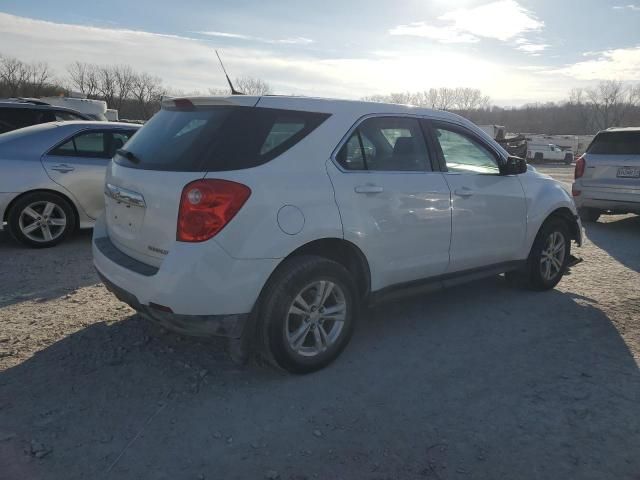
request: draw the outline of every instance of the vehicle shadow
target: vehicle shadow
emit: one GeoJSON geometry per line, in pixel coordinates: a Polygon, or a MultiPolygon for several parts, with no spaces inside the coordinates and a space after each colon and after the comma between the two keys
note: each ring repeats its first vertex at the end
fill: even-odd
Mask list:
{"type": "Polygon", "coordinates": [[[586,222],[583,224],[588,237],[595,245],[604,250],[622,264],[636,272],[640,272],[640,216],[636,215],[628,215],[626,216],[603,216],[599,222],[586,222]]]}
{"type": "Polygon", "coordinates": [[[623,339],[607,316],[585,298],[577,299],[557,291],[538,293],[509,288],[499,277],[423,297],[404,300],[364,312],[351,345],[333,365],[312,375],[293,376],[253,363],[243,369],[229,362],[219,343],[187,339],[160,330],[135,315],[114,324],[97,323],[63,339],[0,375],[0,464],[8,478],[66,479],[85,478],[277,478],[395,478],[466,478],[571,479],[636,478],[640,470],[640,370],[623,339]]]}
{"type": "Polygon", "coordinates": [[[0,232],[0,307],[32,299],[45,300],[58,297],[78,288],[95,284],[100,282],[93,268],[91,252],[91,230],[83,230],[76,233],[64,242],[54,247],[45,249],[32,249],[21,245],[11,239],[7,232],[0,232]]]}

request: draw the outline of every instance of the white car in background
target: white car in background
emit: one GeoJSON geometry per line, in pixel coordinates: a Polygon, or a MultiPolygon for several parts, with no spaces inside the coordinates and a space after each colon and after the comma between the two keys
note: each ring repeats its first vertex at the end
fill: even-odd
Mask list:
{"type": "Polygon", "coordinates": [[[574,159],[574,153],[570,150],[564,150],[556,145],[552,144],[546,144],[542,145],[536,144],[527,144],[527,160],[535,162],[562,162],[570,166],[574,159]]]}
{"type": "Polygon", "coordinates": [[[581,224],[571,197],[559,182],[527,168],[525,161],[511,156],[473,123],[450,113],[400,105],[278,96],[237,96],[166,99],[161,109],[114,158],[106,173],[106,213],[95,223],[93,243],[94,265],[109,289],[143,315],[187,335],[226,335],[241,352],[254,345],[267,360],[295,373],[320,369],[335,359],[349,341],[360,306],[402,293],[430,290],[504,272],[537,290],[552,289],[575,260],[571,255],[571,241],[582,243],[581,224]]]}
{"type": "Polygon", "coordinates": [[[141,126],[133,124],[89,121],[70,121],[66,122],[50,122],[15,130],[0,135],[0,230],[7,229],[15,240],[32,247],[50,247],[62,241],[77,228],[90,228],[104,208],[104,179],[107,166],[113,156],[141,126]]]}
{"type": "Polygon", "coordinates": [[[572,187],[573,196],[582,218],[588,221],[597,221],[601,214],[616,214],[633,213],[640,214],[640,128],[612,128],[598,133],[584,154],[577,160],[575,168],[575,180],[572,187]]]}

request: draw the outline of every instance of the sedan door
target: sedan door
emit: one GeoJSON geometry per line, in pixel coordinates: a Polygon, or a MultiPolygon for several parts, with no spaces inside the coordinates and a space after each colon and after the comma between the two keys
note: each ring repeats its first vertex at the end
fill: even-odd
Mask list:
{"type": "Polygon", "coordinates": [[[328,172],[335,189],[335,196],[343,224],[345,238],[360,247],[366,256],[371,270],[373,292],[391,285],[443,274],[448,266],[451,221],[450,212],[450,192],[442,173],[434,170],[428,148],[418,119],[413,117],[399,117],[381,116],[364,119],[351,133],[334,158],[327,163],[328,172]]]}
{"type": "Polygon", "coordinates": [[[104,185],[106,168],[115,151],[123,145],[134,132],[133,130],[110,130],[88,129],[75,134],[51,150],[42,157],[43,166],[52,180],[69,191],[86,214],[93,219],[97,218],[104,208],[104,185]]]}
{"type": "Polygon", "coordinates": [[[432,122],[432,136],[439,151],[439,155],[452,196],[452,231],[449,272],[456,272],[518,260],[526,237],[527,213],[524,190],[517,176],[500,174],[498,153],[482,139],[463,126],[446,122],[432,122]]]}

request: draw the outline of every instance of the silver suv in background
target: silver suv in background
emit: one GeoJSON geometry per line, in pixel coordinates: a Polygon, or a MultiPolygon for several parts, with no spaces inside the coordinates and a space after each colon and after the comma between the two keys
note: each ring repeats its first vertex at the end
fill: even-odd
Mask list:
{"type": "Polygon", "coordinates": [[[633,213],[640,214],[640,127],[632,128],[612,128],[598,133],[584,154],[577,160],[575,168],[575,180],[572,187],[572,193],[577,207],[583,220],[590,221],[597,221],[601,214],[618,214],[633,213]]]}

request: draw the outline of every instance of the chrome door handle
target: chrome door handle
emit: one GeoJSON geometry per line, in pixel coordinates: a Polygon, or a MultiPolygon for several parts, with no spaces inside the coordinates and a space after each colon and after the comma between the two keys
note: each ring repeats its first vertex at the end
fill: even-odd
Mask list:
{"type": "Polygon", "coordinates": [[[362,185],[354,187],[354,191],[357,193],[368,194],[382,193],[384,191],[383,187],[375,185],[362,185]]]}
{"type": "Polygon", "coordinates": [[[466,188],[456,189],[454,192],[455,195],[462,197],[469,197],[473,195],[474,193],[474,191],[465,187],[466,188]]]}
{"type": "Polygon", "coordinates": [[[52,166],[51,169],[59,172],[66,173],[74,170],[74,167],[64,164],[59,164],[52,166]]]}

